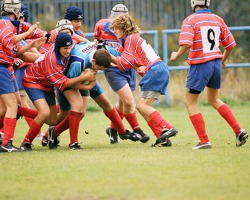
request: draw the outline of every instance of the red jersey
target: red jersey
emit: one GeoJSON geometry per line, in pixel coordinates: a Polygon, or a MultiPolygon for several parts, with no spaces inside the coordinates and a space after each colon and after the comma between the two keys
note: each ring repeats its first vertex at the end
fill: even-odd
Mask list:
{"type": "Polygon", "coordinates": [[[236,43],[233,36],[227,26],[224,22],[222,18],[214,14],[208,9],[201,9],[190,15],[183,21],[181,32],[179,38],[179,46],[186,45],[191,45],[188,57],[188,61],[187,61],[189,65],[202,63],[217,59],[223,57],[223,56],[219,48],[221,46],[226,49],[230,49],[234,47],[236,43]]]}
{"type": "Polygon", "coordinates": [[[80,36],[85,38],[85,37],[84,33],[80,30],[79,30],[74,33],[80,36]]]}
{"type": "Polygon", "coordinates": [[[13,25],[9,19],[9,18],[3,16],[3,18],[4,19],[0,20],[0,64],[5,65],[9,68],[10,71],[13,71],[12,66],[14,62],[14,58],[16,57],[17,50],[15,45],[14,47],[14,44],[16,37],[17,28],[13,25]]]}
{"type": "Polygon", "coordinates": [[[53,49],[48,52],[44,54],[32,65],[27,68],[24,73],[23,78],[23,83],[24,87],[31,88],[37,88],[47,92],[49,92],[53,91],[55,87],[62,91],[66,86],[69,80],[63,73],[65,70],[67,66],[69,59],[68,57],[65,62],[66,63],[62,63],[60,58],[58,54],[53,49]]]}
{"type": "Polygon", "coordinates": [[[124,43],[124,49],[121,55],[122,56],[120,56],[116,58],[117,62],[117,65],[120,70],[122,70],[144,66],[148,69],[155,63],[159,61],[161,61],[161,59],[156,53],[150,44],[146,43],[146,39],[145,41],[139,34],[132,34],[128,36],[127,36],[124,43]]]}
{"type": "Polygon", "coordinates": [[[116,49],[120,48],[121,46],[120,40],[119,40],[109,28],[110,22],[108,19],[101,19],[96,23],[94,33],[94,38],[100,40],[102,40],[105,44],[110,46],[116,49]]]}
{"type": "Polygon", "coordinates": [[[55,41],[56,35],[57,37],[57,32],[55,28],[54,30],[50,31],[50,40],[49,42],[45,42],[41,47],[39,51],[42,55],[43,54],[49,51],[53,45],[55,41]]]}

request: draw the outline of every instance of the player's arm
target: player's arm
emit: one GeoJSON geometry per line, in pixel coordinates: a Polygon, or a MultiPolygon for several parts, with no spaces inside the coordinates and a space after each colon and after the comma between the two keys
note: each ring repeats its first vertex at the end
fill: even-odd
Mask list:
{"type": "MultiPolygon", "coordinates": [[[[38,48],[43,44],[44,44],[47,38],[46,37],[43,37],[39,38],[35,40],[34,40],[30,43],[25,46],[22,46],[18,51],[16,56],[19,57],[19,56],[33,48],[39,49],[38,48]]],[[[27,61],[25,62],[29,62],[31,61],[27,61]]]]}
{"type": "Polygon", "coordinates": [[[74,85],[82,82],[87,80],[89,81],[93,81],[95,78],[95,74],[96,76],[97,71],[93,70],[87,70],[89,71],[83,72],[78,76],[74,78],[69,78],[69,80],[66,86],[66,87],[70,87],[74,86],[74,85]]]}
{"type": "Polygon", "coordinates": [[[90,84],[87,85],[79,83],[73,86],[70,87],[74,89],[84,90],[88,90],[92,89],[95,85],[96,83],[96,79],[95,79],[91,81],[90,84]]]}
{"type": "Polygon", "coordinates": [[[222,68],[225,68],[226,64],[226,61],[230,54],[233,48],[229,48],[231,49],[225,49],[223,54],[222,63],[222,68]]]}
{"type": "Polygon", "coordinates": [[[181,46],[180,46],[177,52],[172,52],[170,59],[172,61],[174,61],[178,59],[179,58],[190,49],[190,45],[183,45],[181,46]]]}
{"type": "Polygon", "coordinates": [[[76,38],[81,42],[89,42],[89,40],[84,37],[83,37],[79,35],[75,34],[72,36],[76,38]]]}
{"type": "Polygon", "coordinates": [[[15,44],[24,39],[34,32],[34,30],[38,27],[39,23],[40,22],[37,22],[31,26],[28,30],[28,31],[21,34],[16,35],[16,37],[14,43],[15,44]]]}

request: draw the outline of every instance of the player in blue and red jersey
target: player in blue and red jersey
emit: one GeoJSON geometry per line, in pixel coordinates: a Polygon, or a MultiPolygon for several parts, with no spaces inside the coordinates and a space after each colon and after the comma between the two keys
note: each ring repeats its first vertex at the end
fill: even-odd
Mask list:
{"type": "MultiPolygon", "coordinates": [[[[141,130],[137,117],[134,104],[133,92],[135,91],[136,85],[136,71],[133,69],[128,69],[121,72],[118,68],[114,68],[110,67],[103,71],[106,78],[114,92],[116,92],[119,97],[118,104],[117,102],[116,108],[119,114],[122,119],[125,117],[128,122],[135,133],[139,134],[141,138],[140,141],[145,143],[151,138],[141,130]]],[[[112,47],[119,51],[123,49],[122,45],[124,41],[117,38],[113,32],[109,28],[110,22],[116,17],[122,15],[128,14],[128,10],[126,6],[122,4],[117,4],[112,8],[111,13],[109,19],[102,19],[97,22],[95,27],[94,36],[95,40],[101,40],[104,44],[112,47]]],[[[113,144],[119,142],[115,140],[117,137],[117,132],[113,123],[111,121],[111,125],[106,130],[106,132],[110,138],[110,143],[113,144]]]]}
{"type": "MultiPolygon", "coordinates": [[[[68,64],[71,48],[76,44],[72,42],[72,39],[70,35],[66,33],[59,33],[56,38],[55,45],[53,49],[46,53],[37,60],[33,65],[28,67],[25,71],[23,78],[23,84],[27,93],[34,105],[38,111],[38,115],[34,119],[30,126],[29,130],[26,135],[21,145],[21,149],[26,150],[32,150],[32,142],[36,136],[39,132],[43,124],[54,125],[57,123],[57,115],[54,88],[55,87],[61,91],[65,91],[65,88],[71,87],[78,83],[88,79],[92,80],[96,73],[92,71],[84,74],[82,74],[78,77],[70,79],[63,74],[68,64]]],[[[71,104],[71,110],[69,114],[69,127],[73,129],[74,134],[70,135],[72,143],[77,142],[78,138],[78,130],[80,121],[82,117],[82,104],[78,105],[81,101],[81,97],[79,91],[73,89],[64,92],[64,95],[68,98],[70,103],[72,98],[75,102],[71,104]]]]}
{"type": "Polygon", "coordinates": [[[236,136],[236,146],[242,146],[246,141],[248,137],[248,133],[240,126],[232,111],[227,104],[221,101],[219,97],[219,91],[221,83],[221,69],[225,67],[225,63],[230,53],[236,44],[233,36],[222,18],[212,13],[208,8],[210,4],[210,0],[191,0],[191,6],[194,13],[190,15],[183,21],[181,33],[179,37],[179,43],[180,47],[178,52],[172,52],[170,60],[172,61],[176,60],[186,52],[189,50],[188,61],[190,68],[188,74],[186,83],[187,91],[185,95],[185,101],[189,116],[189,117],[198,136],[200,141],[193,149],[203,149],[212,147],[205,129],[205,123],[202,115],[197,106],[199,94],[207,87],[207,97],[208,101],[228,123],[232,128],[236,136]],[[224,49],[223,55],[220,50],[221,45],[224,49]]]}
{"type": "Polygon", "coordinates": [[[112,60],[118,67],[121,71],[133,68],[142,76],[142,78],[139,83],[142,93],[136,105],[137,109],[146,121],[156,137],[157,137],[156,143],[152,146],[172,146],[171,142],[169,138],[176,135],[178,131],[162,117],[158,111],[151,106],[154,101],[160,97],[158,96],[165,94],[166,88],[168,84],[169,80],[169,72],[167,66],[155,52],[151,46],[140,36],[139,32],[140,30],[138,26],[134,24],[130,16],[128,15],[123,15],[116,18],[112,21],[110,25],[110,29],[114,31],[114,33],[118,39],[124,39],[123,50],[121,56],[116,57],[112,56],[112,60]]]}
{"type": "MultiPolygon", "coordinates": [[[[20,24],[18,20],[20,12],[21,5],[19,0],[6,0],[2,1],[1,8],[2,19],[0,21],[0,61],[0,83],[1,87],[0,92],[0,129],[4,126],[4,134],[0,148],[0,152],[15,152],[21,150],[12,145],[17,120],[16,117],[17,117],[18,103],[20,103],[20,99],[12,65],[13,65],[15,57],[19,56],[31,48],[36,46],[36,41],[33,42],[25,47],[18,48],[17,43],[25,38],[33,32],[37,27],[37,23],[31,26],[28,31],[22,34],[18,34],[19,32],[19,24],[20,24]]],[[[38,41],[44,42],[43,39],[38,41]]]]}

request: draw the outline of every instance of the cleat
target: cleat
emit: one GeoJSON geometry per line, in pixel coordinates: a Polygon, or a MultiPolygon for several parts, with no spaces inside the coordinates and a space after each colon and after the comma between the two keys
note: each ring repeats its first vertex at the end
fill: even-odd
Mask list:
{"type": "Polygon", "coordinates": [[[69,145],[69,149],[72,150],[77,150],[82,149],[80,145],[79,146],[78,142],[74,142],[73,144],[69,145]]]}
{"type": "Polygon", "coordinates": [[[160,143],[156,143],[151,146],[153,147],[171,147],[172,145],[172,143],[170,139],[166,139],[164,142],[160,143]]]}
{"type": "Polygon", "coordinates": [[[32,146],[34,146],[30,143],[22,143],[20,147],[21,150],[24,151],[32,151],[32,146]]]}
{"type": "Polygon", "coordinates": [[[50,149],[54,149],[58,147],[59,141],[58,137],[54,134],[54,130],[55,128],[56,127],[52,126],[50,128],[49,126],[48,135],[48,145],[50,149]]]}
{"type": "Polygon", "coordinates": [[[241,146],[245,144],[249,136],[247,132],[246,132],[242,127],[236,137],[236,145],[237,147],[241,146]]]}
{"type": "Polygon", "coordinates": [[[208,143],[202,144],[200,141],[197,145],[192,148],[194,150],[201,149],[205,149],[212,148],[212,146],[210,142],[206,142],[208,143]]]}
{"type": "Polygon", "coordinates": [[[162,132],[160,137],[158,138],[157,139],[155,144],[160,144],[165,142],[166,140],[167,139],[171,137],[176,136],[177,132],[178,134],[177,128],[176,130],[173,126],[171,129],[166,129],[164,128],[162,132]]]}
{"type": "Polygon", "coordinates": [[[141,137],[140,142],[145,143],[149,141],[150,139],[151,138],[140,129],[137,130],[133,130],[135,131],[133,132],[137,134],[141,137]]]}
{"type": "Polygon", "coordinates": [[[124,134],[119,134],[119,137],[123,140],[127,140],[128,139],[132,141],[137,141],[141,139],[140,135],[137,134],[129,131],[130,130],[126,130],[126,133],[124,134]]]}
{"type": "Polygon", "coordinates": [[[44,147],[48,146],[48,137],[44,136],[42,136],[41,145],[44,147]]]}
{"type": "Polygon", "coordinates": [[[7,144],[4,146],[1,145],[0,148],[0,152],[9,152],[7,153],[16,152],[22,152],[23,150],[16,147],[12,145],[12,140],[9,140],[7,144]]]}
{"type": "Polygon", "coordinates": [[[109,136],[110,140],[110,144],[117,144],[118,142],[118,135],[116,130],[109,127],[106,129],[106,134],[109,136]]]}

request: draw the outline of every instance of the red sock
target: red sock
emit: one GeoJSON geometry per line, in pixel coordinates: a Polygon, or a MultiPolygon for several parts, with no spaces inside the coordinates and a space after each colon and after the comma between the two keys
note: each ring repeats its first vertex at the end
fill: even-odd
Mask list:
{"type": "Polygon", "coordinates": [[[18,113],[19,115],[27,117],[33,119],[38,115],[38,111],[35,109],[28,108],[26,107],[22,107],[22,106],[18,108],[18,113]]]}
{"type": "Polygon", "coordinates": [[[141,129],[140,128],[139,123],[137,118],[136,111],[132,112],[134,113],[128,114],[124,114],[124,116],[130,125],[133,130],[141,129]]]}
{"type": "Polygon", "coordinates": [[[205,128],[205,123],[203,117],[201,113],[199,113],[194,115],[193,115],[189,117],[197,134],[199,138],[201,143],[204,144],[208,142],[209,142],[208,136],[207,136],[205,128]]]}
{"type": "Polygon", "coordinates": [[[149,119],[148,124],[151,129],[157,138],[160,137],[161,133],[162,133],[162,129],[165,128],[170,129],[174,127],[170,124],[164,119],[163,118],[158,111],[155,111],[153,112],[149,115],[149,119]]]}
{"type": "Polygon", "coordinates": [[[41,129],[42,125],[37,124],[37,123],[33,120],[31,124],[30,123],[30,127],[22,143],[27,143],[25,142],[32,143],[34,139],[39,133],[41,129]]]}
{"type": "MultiPolygon", "coordinates": [[[[124,114],[121,112],[115,107],[115,109],[118,113],[121,119],[122,121],[124,117],[124,114]]],[[[110,126],[111,128],[116,130],[116,126],[115,125],[112,121],[111,119],[111,123],[110,126]]]]}
{"type": "Polygon", "coordinates": [[[74,142],[78,142],[78,135],[79,125],[82,118],[82,113],[73,111],[70,111],[69,116],[69,125],[70,141],[70,145],[74,143],[74,142]]]}
{"type": "Polygon", "coordinates": [[[4,147],[8,142],[9,140],[13,140],[14,134],[15,129],[17,120],[15,119],[10,118],[6,117],[4,119],[4,135],[3,139],[2,144],[4,147]]]}
{"type": "Polygon", "coordinates": [[[149,119],[150,118],[148,122],[149,127],[150,127],[154,134],[157,138],[161,135],[163,128],[167,128],[170,129],[172,128],[172,124],[171,126],[166,120],[164,120],[158,111],[155,111],[149,115],[149,119]]]}
{"type": "Polygon", "coordinates": [[[218,108],[218,110],[219,114],[223,117],[232,128],[235,134],[239,133],[239,131],[241,128],[237,120],[232,111],[227,104],[224,104],[218,108]]]}
{"type": "Polygon", "coordinates": [[[28,125],[30,126],[33,121],[33,119],[26,117],[24,117],[28,125]]]}
{"type": "Polygon", "coordinates": [[[62,121],[57,125],[55,126],[54,133],[56,136],[59,136],[61,133],[69,128],[69,114],[68,114],[63,121],[62,121]]]}
{"type": "MultiPolygon", "coordinates": [[[[29,126],[30,128],[30,126],[33,121],[33,119],[26,117],[25,118],[26,121],[29,126]]],[[[38,134],[39,136],[41,134],[41,130],[38,134]]]]}
{"type": "Polygon", "coordinates": [[[162,132],[162,128],[160,128],[157,124],[156,125],[154,121],[148,121],[148,125],[151,129],[156,137],[159,138],[162,132]]]}
{"type": "Polygon", "coordinates": [[[112,126],[110,127],[118,131],[119,134],[124,134],[126,131],[126,129],[124,125],[120,116],[119,117],[119,113],[118,113],[116,108],[114,108],[110,111],[107,111],[103,113],[110,119],[112,123],[111,122],[112,126]]]}
{"type": "Polygon", "coordinates": [[[0,119],[0,129],[2,129],[4,124],[4,119],[2,119],[4,118],[0,119]]]}

